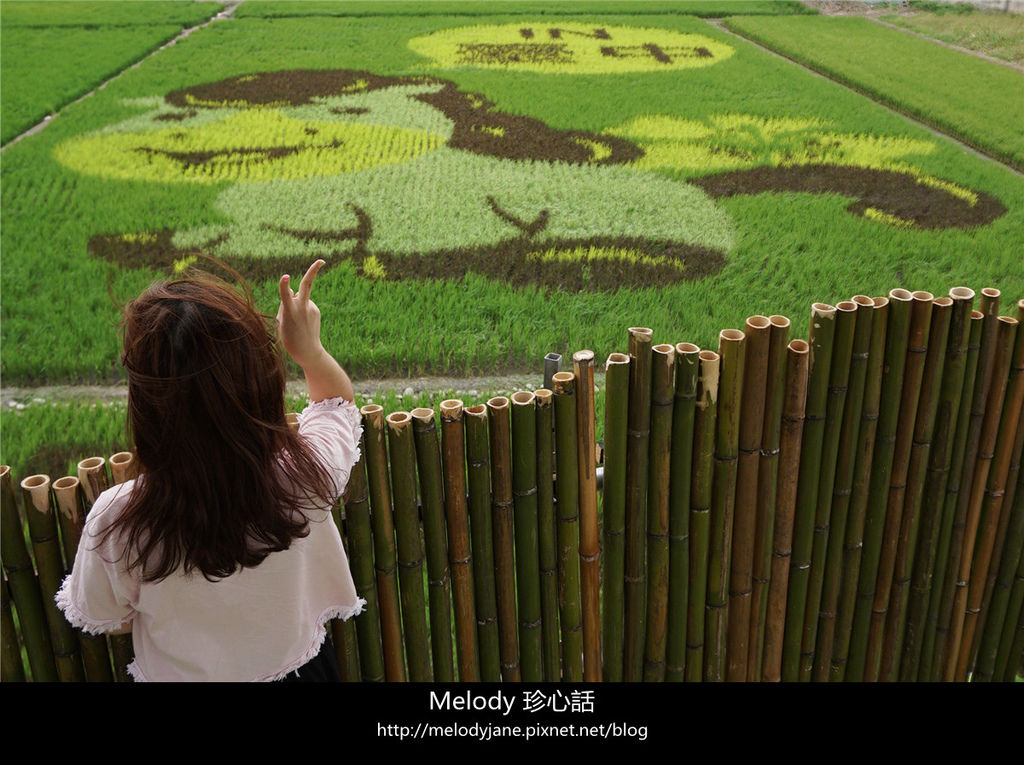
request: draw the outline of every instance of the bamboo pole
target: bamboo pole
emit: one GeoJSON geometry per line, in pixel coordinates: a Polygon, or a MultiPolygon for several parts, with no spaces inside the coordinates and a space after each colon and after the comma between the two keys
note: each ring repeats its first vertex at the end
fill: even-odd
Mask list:
{"type": "Polygon", "coordinates": [[[782,664],[782,680],[789,682],[796,681],[800,674],[800,656],[812,558],[814,527],[824,445],[829,382],[836,323],[836,307],[823,303],[813,303],[809,339],[810,351],[808,369],[807,398],[793,531],[782,664]]]}
{"type": "Polygon", "coordinates": [[[970,660],[975,632],[995,543],[1013,441],[1016,434],[1016,422],[1024,402],[1024,387],[1019,392],[1008,389],[1009,372],[1014,363],[1024,364],[1024,358],[1013,358],[1018,328],[1017,319],[1000,315],[990,397],[983,425],[965,532],[965,543],[961,559],[961,581],[954,604],[954,622],[950,634],[954,642],[947,666],[947,679],[967,680],[971,669],[970,660]],[[1004,400],[1011,401],[1009,415],[1003,409],[1004,400]],[[956,657],[955,675],[950,678],[950,668],[956,657]]]}
{"type": "Polygon", "coordinates": [[[893,454],[893,463],[886,505],[885,522],[866,650],[864,681],[874,681],[881,679],[885,624],[887,620],[905,501],[910,459],[927,352],[934,297],[930,292],[916,291],[913,295],[909,336],[896,437],[893,454]]]}
{"type": "Polygon", "coordinates": [[[756,520],[753,555],[751,607],[748,636],[748,655],[746,678],[747,682],[760,682],[762,673],[764,638],[772,560],[772,539],[775,519],[782,416],[784,401],[784,376],[790,321],[786,316],[774,315],[769,317],[769,345],[765,375],[765,402],[758,470],[756,520]]]}
{"type": "Polygon", "coordinates": [[[866,500],[862,553],[844,680],[859,681],[864,679],[868,634],[872,615],[871,611],[876,587],[886,514],[886,501],[891,477],[910,327],[911,307],[914,298],[908,290],[898,288],[890,291],[879,413],[875,433],[875,440],[866,500]]]}
{"type": "Polygon", "coordinates": [[[636,682],[642,680],[643,652],[645,636],[646,560],[645,532],[649,471],[650,407],[652,329],[632,326],[629,330],[630,375],[626,481],[625,527],[624,642],[624,680],[636,682]]]}
{"type": "MultiPolygon", "coordinates": [[[[988,621],[993,594],[996,587],[1012,514],[1014,493],[1024,442],[1024,419],[1021,415],[1021,409],[1024,405],[1023,393],[1018,393],[1018,386],[1024,386],[1024,357],[1024,332],[1018,326],[1016,343],[1008,382],[1001,427],[1011,427],[1006,436],[1006,444],[1001,447],[997,444],[997,465],[999,460],[999,448],[1007,450],[1003,458],[1008,462],[1005,480],[1005,493],[1000,496],[991,496],[992,506],[998,509],[999,523],[981,606],[981,615],[975,635],[974,646],[971,662],[974,666],[983,635],[983,626],[988,621]],[[1006,422],[1012,416],[1018,425],[1015,430],[1006,422]]],[[[991,660],[985,663],[990,665],[994,658],[994,648],[989,651],[991,660]]],[[[989,665],[985,671],[991,674],[989,665]]],[[[987,495],[986,502],[990,499],[987,495]]]]}
{"type": "Polygon", "coordinates": [[[90,509],[100,494],[111,486],[106,469],[106,460],[101,457],[92,457],[80,461],[77,465],[77,472],[86,501],[87,508],[90,509]]]}
{"type": "Polygon", "coordinates": [[[512,472],[509,399],[505,397],[493,397],[488,401],[492,495],[492,521],[498,619],[502,679],[507,682],[517,682],[521,679],[516,598],[512,472]]]}
{"type": "MultiPolygon", "coordinates": [[[[834,632],[829,660],[828,680],[835,682],[844,680],[854,612],[863,544],[868,493],[880,405],[884,355],[888,321],[889,297],[877,297],[872,300],[871,317],[864,320],[870,324],[871,333],[863,384],[863,391],[856,443],[853,447],[855,456],[842,553],[842,567],[839,598],[837,603],[834,632]]],[[[823,647],[819,655],[829,653],[823,647]]],[[[858,315],[858,327],[862,319],[858,315]]]]}
{"type": "Polygon", "coordinates": [[[409,679],[413,682],[428,682],[434,679],[431,664],[431,650],[428,640],[423,580],[423,554],[416,488],[416,458],[411,415],[407,412],[393,412],[386,419],[391,468],[391,477],[397,545],[400,594],[409,679]]]}
{"type": "Polygon", "coordinates": [[[953,300],[947,296],[933,299],[931,324],[924,361],[905,482],[902,516],[898,529],[888,607],[882,638],[882,651],[879,678],[884,681],[897,680],[906,626],[908,589],[912,575],[912,567],[917,551],[919,524],[924,485],[939,402],[941,380],[952,314],[953,300]]]}
{"type": "Polygon", "coordinates": [[[647,553],[646,634],[643,680],[654,682],[664,680],[667,642],[670,562],[670,478],[674,389],[675,348],[668,344],[659,344],[651,348],[651,396],[647,517],[647,553]]]}
{"type": "Polygon", "coordinates": [[[629,391],[629,355],[613,352],[606,361],[605,394],[605,422],[604,441],[605,455],[603,497],[604,539],[604,616],[603,623],[604,679],[609,682],[621,682],[623,678],[624,634],[625,521],[628,413],[629,391]]]}
{"type": "Polygon", "coordinates": [[[512,427],[512,479],[515,522],[515,554],[518,603],[520,659],[523,682],[539,682],[544,680],[544,671],[538,518],[536,454],[536,399],[532,392],[520,391],[513,394],[511,415],[512,427]]]}
{"type": "Polygon", "coordinates": [[[964,377],[952,449],[952,456],[944,494],[939,495],[942,505],[942,513],[932,586],[929,598],[918,678],[925,681],[935,681],[941,678],[941,663],[952,604],[952,594],[954,571],[958,564],[965,516],[960,516],[958,507],[959,491],[963,478],[971,421],[970,411],[976,386],[985,315],[978,309],[970,312],[968,343],[965,364],[964,377]]]}
{"type": "Polygon", "coordinates": [[[495,580],[495,563],[491,507],[490,466],[487,424],[488,408],[483,405],[475,405],[464,409],[464,422],[468,465],[467,472],[469,495],[470,528],[472,542],[475,606],[480,663],[480,679],[486,682],[498,682],[501,678],[501,665],[495,580]]]}
{"type": "Polygon", "coordinates": [[[459,677],[461,682],[475,682],[481,680],[478,654],[476,616],[474,605],[472,558],[470,542],[467,497],[465,442],[463,420],[463,402],[457,398],[440,402],[441,436],[445,506],[448,534],[448,548],[455,606],[455,624],[459,677]]]}
{"type": "Polygon", "coordinates": [[[8,582],[5,576],[0,589],[0,649],[0,672],[3,682],[8,683],[16,682],[20,683],[26,681],[21,655],[21,649],[11,607],[11,599],[8,587],[8,582]]]}
{"type": "Polygon", "coordinates": [[[706,681],[720,681],[726,679],[727,646],[726,639],[729,599],[729,580],[733,521],[734,515],[745,348],[745,335],[741,330],[727,329],[719,333],[719,354],[721,361],[718,414],[716,424],[714,470],[710,524],[710,545],[708,557],[708,582],[705,663],[704,675],[706,681]]]}
{"type": "MultiPolygon", "coordinates": [[[[556,423],[555,431],[557,443],[556,454],[558,528],[558,584],[561,636],[563,647],[563,680],[570,682],[582,682],[583,675],[582,615],[580,597],[579,520],[579,493],[577,453],[575,378],[571,372],[556,372],[552,377],[556,423]]],[[[609,432],[606,426],[605,522],[607,535],[609,432]]],[[[621,589],[621,575],[618,580],[621,589]]]]}
{"type": "Polygon", "coordinates": [[[691,682],[702,681],[704,677],[704,655],[711,510],[713,495],[714,454],[718,404],[721,358],[717,352],[705,350],[699,352],[699,377],[696,398],[690,504],[690,558],[687,629],[686,679],[691,682]]]}
{"type": "MultiPolygon", "coordinates": [[[[827,549],[824,566],[816,642],[814,648],[814,681],[826,682],[829,677],[834,646],[835,631],[850,503],[856,465],[857,449],[867,374],[875,306],[874,299],[859,294],[850,300],[856,307],[851,355],[845,362],[848,366],[847,393],[841,423],[836,428],[841,434],[833,481],[827,549]]],[[[833,373],[839,357],[834,354],[833,373]]],[[[834,380],[829,387],[834,387],[838,381],[834,380]]]]}
{"type": "Polygon", "coordinates": [[[455,678],[452,645],[450,575],[448,563],[448,548],[439,446],[434,411],[428,408],[417,408],[411,411],[422,512],[422,518],[427,560],[431,646],[433,659],[434,680],[438,682],[453,682],[455,678]]]}
{"type": "Polygon", "coordinates": [[[697,389],[700,363],[698,346],[683,342],[675,346],[675,377],[671,440],[671,462],[669,542],[669,579],[667,637],[665,678],[668,682],[685,680],[688,603],[689,599],[690,535],[690,504],[697,389]]]}
{"type": "MultiPolygon", "coordinates": [[[[993,678],[998,681],[1012,682],[1021,658],[1021,643],[1014,644],[1015,638],[1019,641],[1024,632],[1024,550],[1019,556],[1018,565],[1012,581],[1008,602],[1006,618],[1001,631],[993,678]]],[[[1014,505],[1014,513],[1018,515],[1024,512],[1024,473],[1019,474],[1014,505]]]]}
{"type": "Polygon", "coordinates": [[[727,681],[743,681],[747,679],[749,657],[755,539],[758,514],[759,465],[765,413],[766,385],[771,323],[767,317],[758,315],[747,318],[745,326],[745,355],[740,417],[736,493],[730,561],[729,603],[727,625],[727,681]]]}
{"type": "MultiPolygon", "coordinates": [[[[127,669],[134,659],[134,645],[132,633],[108,635],[112,661],[117,682],[127,683],[134,682],[127,669]]],[[[107,475],[104,461],[100,457],[81,461],[78,465],[78,475],[84,486],[87,481],[96,488],[105,487],[107,475]]],[[[112,470],[114,485],[122,483],[134,476],[137,463],[123,458],[124,453],[117,453],[118,467],[116,471],[112,470]]]]}
{"type": "Polygon", "coordinates": [[[772,562],[765,616],[763,658],[760,679],[771,682],[782,680],[782,660],[794,523],[798,486],[798,471],[801,460],[806,401],[810,344],[800,338],[789,341],[787,348],[779,453],[778,482],[775,503],[775,515],[772,533],[772,562]]]}
{"type": "Polygon", "coordinates": [[[332,642],[339,672],[339,681],[344,682],[359,682],[361,677],[357,630],[354,619],[343,620],[339,619],[332,619],[329,624],[332,642]]]}
{"type": "Polygon", "coordinates": [[[944,365],[938,399],[932,443],[920,506],[921,515],[916,554],[914,559],[906,622],[906,631],[899,673],[900,681],[916,680],[919,672],[925,625],[932,584],[932,576],[942,523],[942,508],[952,457],[952,440],[958,426],[965,374],[970,328],[971,307],[975,292],[965,287],[957,287],[949,290],[953,303],[944,365]]]}
{"type": "Polygon", "coordinates": [[[60,587],[65,575],[55,516],[52,505],[49,476],[35,475],[25,478],[21,483],[23,502],[33,549],[33,554],[51,638],[58,675],[61,682],[84,682],[85,678],[78,642],[75,632],[55,603],[54,596],[60,587]]]}
{"type": "Polygon", "coordinates": [[[579,479],[581,587],[584,635],[584,680],[588,682],[601,681],[600,555],[597,504],[595,408],[594,403],[594,353],[589,350],[576,351],[573,357],[576,382],[577,412],[577,447],[579,479]]]}
{"type": "MultiPolygon", "coordinates": [[[[52,487],[58,510],[62,539],[65,543],[65,557],[73,565],[85,520],[85,500],[79,479],[73,476],[66,476],[55,481],[52,487]]],[[[85,677],[88,682],[114,682],[106,635],[93,635],[80,630],[76,630],[82,655],[85,677]]]]}
{"type": "Polygon", "coordinates": [[[138,475],[139,464],[133,452],[123,451],[116,453],[110,457],[108,461],[111,471],[113,479],[113,484],[117,485],[136,478],[138,475]]]}
{"type": "Polygon", "coordinates": [[[368,488],[373,528],[374,558],[386,681],[401,682],[406,679],[399,601],[399,591],[396,571],[398,567],[386,443],[386,425],[382,406],[368,403],[361,408],[363,427],[362,453],[366,463],[368,488]]]}
{"type": "Polygon", "coordinates": [[[557,525],[555,516],[553,462],[554,453],[553,392],[546,387],[534,391],[536,406],[536,456],[539,560],[541,592],[542,641],[545,672],[544,680],[555,683],[561,679],[561,664],[559,631],[557,525]]]}
{"type": "Polygon", "coordinates": [[[13,601],[18,614],[19,623],[28,659],[32,680],[36,682],[55,682],[59,679],[41,588],[29,553],[17,507],[10,467],[5,465],[0,468],[0,554],[13,601]]]}
{"type": "Polygon", "coordinates": [[[965,445],[963,449],[963,461],[955,498],[947,496],[947,502],[955,500],[949,555],[952,567],[945,580],[937,617],[936,638],[937,647],[934,652],[932,672],[936,680],[947,676],[947,667],[956,663],[954,643],[959,644],[960,636],[953,634],[952,626],[955,619],[954,604],[962,583],[953,578],[965,553],[964,543],[966,539],[969,509],[974,490],[973,484],[984,417],[990,394],[998,326],[999,305],[1001,294],[998,289],[987,287],[981,290],[979,306],[983,315],[980,346],[965,445]]]}
{"type": "Polygon", "coordinates": [[[357,592],[366,602],[364,612],[354,622],[360,664],[358,678],[366,681],[381,682],[385,680],[384,656],[381,639],[380,611],[375,584],[372,532],[366,474],[364,441],[360,440],[360,460],[352,467],[345,493],[345,522],[350,560],[350,566],[357,592]]]}

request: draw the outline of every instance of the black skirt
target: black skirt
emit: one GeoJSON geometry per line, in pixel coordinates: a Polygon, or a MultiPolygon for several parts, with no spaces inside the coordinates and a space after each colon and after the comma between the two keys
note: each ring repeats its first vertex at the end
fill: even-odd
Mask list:
{"type": "Polygon", "coordinates": [[[319,652],[315,657],[295,671],[288,674],[281,682],[340,682],[340,674],[331,637],[328,634],[319,652]]]}

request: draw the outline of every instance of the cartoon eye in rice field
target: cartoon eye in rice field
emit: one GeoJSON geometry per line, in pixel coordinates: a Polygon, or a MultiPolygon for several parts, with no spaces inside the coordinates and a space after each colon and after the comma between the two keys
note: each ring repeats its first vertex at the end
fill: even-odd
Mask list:
{"type": "Polygon", "coordinates": [[[924,228],[981,225],[1003,215],[1006,207],[990,196],[921,174],[900,158],[929,150],[926,142],[884,142],[833,133],[815,120],[768,120],[742,115],[721,115],[696,122],[654,115],[599,133],[555,129],[534,118],[501,112],[482,95],[461,91],[453,82],[432,77],[394,77],[349,70],[297,70],[245,75],[172,92],[156,105],[147,100],[146,112],[106,129],[67,140],[54,149],[58,161],[79,172],[111,179],[218,186],[215,208],[224,223],[155,231],[99,234],[88,242],[91,254],[132,267],[185,268],[200,252],[221,259],[254,279],[270,278],[320,257],[352,263],[362,277],[374,279],[459,279],[470,272],[513,285],[535,284],[573,291],[652,286],[702,278],[721,270],[734,243],[733,222],[717,200],[738,194],[785,192],[835,193],[854,198],[846,209],[884,225],[924,228]]]}

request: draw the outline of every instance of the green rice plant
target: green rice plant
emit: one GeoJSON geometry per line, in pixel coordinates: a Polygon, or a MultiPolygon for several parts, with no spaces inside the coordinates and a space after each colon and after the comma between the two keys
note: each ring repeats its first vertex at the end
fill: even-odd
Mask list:
{"type": "Polygon", "coordinates": [[[1024,168],[1024,95],[1024,78],[1022,74],[858,18],[815,18],[785,19],[734,18],[727,21],[729,27],[904,112],[913,115],[1020,169],[1024,168]]]}

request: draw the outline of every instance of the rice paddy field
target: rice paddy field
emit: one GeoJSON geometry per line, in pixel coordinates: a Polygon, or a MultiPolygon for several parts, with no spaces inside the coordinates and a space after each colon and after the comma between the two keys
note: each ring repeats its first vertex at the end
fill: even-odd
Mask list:
{"type": "MultiPolygon", "coordinates": [[[[170,278],[215,258],[245,276],[266,312],[276,311],[276,277],[323,257],[328,263],[316,286],[326,345],[357,379],[429,375],[467,376],[537,372],[546,353],[591,348],[599,361],[625,346],[627,326],[651,326],[655,342],[689,341],[714,349],[719,331],[757,313],[789,315],[796,336],[805,332],[811,303],[905,288],[943,295],[953,286],[999,287],[1009,307],[1024,295],[1024,74],[868,21],[817,16],[800,3],[736,2],[247,2],[147,58],[165,41],[225,9],[218,3],[3,3],[1,371],[4,387],[119,382],[117,308],[157,278],[170,278]],[[58,112],[42,132],[11,140],[46,115],[58,112]],[[107,86],[77,103],[76,98],[122,70],[107,86]]],[[[2,460],[21,475],[38,461],[116,445],[124,409],[34,402],[30,397],[3,412],[2,460]]]]}

